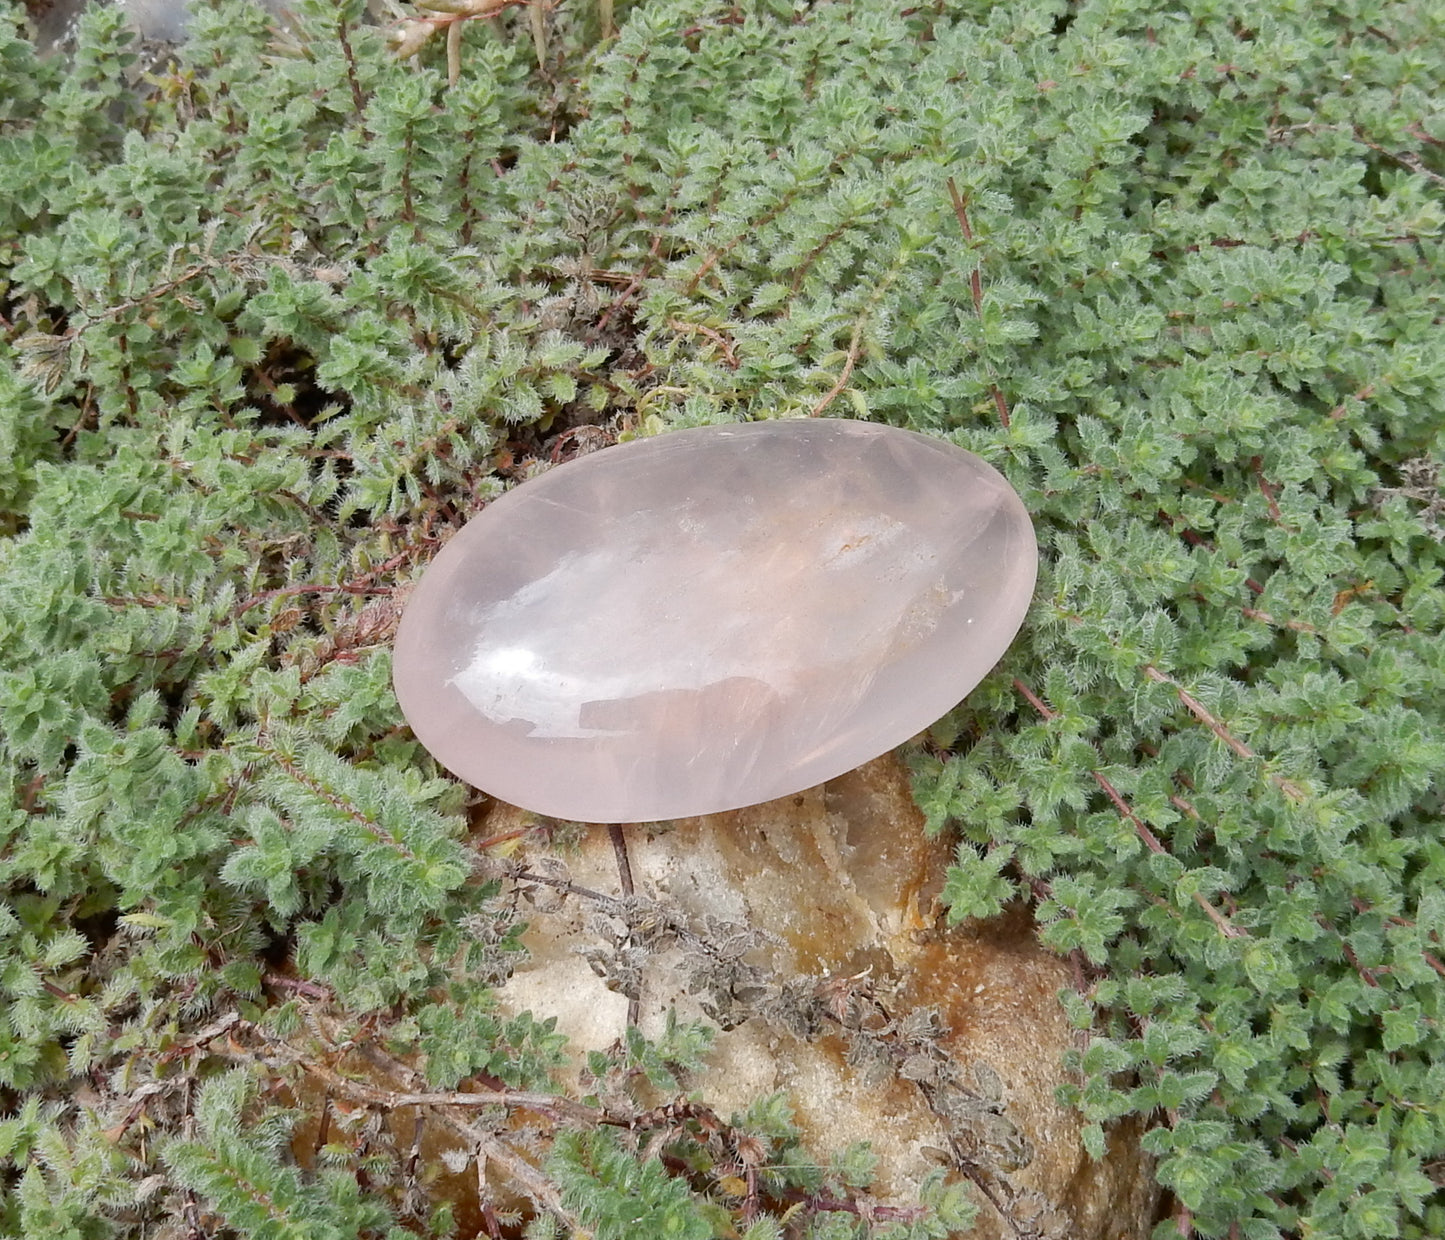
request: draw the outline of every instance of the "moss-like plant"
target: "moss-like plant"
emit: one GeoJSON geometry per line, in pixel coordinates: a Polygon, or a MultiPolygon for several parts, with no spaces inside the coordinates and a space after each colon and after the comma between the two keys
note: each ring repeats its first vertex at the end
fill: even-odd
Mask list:
{"type": "Polygon", "coordinates": [[[1350,1237],[1445,1234],[1445,849],[1441,840],[1445,721],[1443,261],[1445,31],[1438,6],[942,0],[920,6],[655,0],[609,15],[563,7],[457,23],[403,60],[356,0],[299,0],[284,30],[241,0],[197,2],[189,39],[171,55],[137,47],[114,8],[85,14],[72,56],[37,56],[15,4],[0,21],[0,753],[8,792],[0,823],[0,1236],[443,1236],[458,1227],[455,1183],[482,1162],[514,1198],[479,1203],[481,1234],[943,1236],[973,1208],[943,1172],[920,1204],[864,1210],[855,1175],[808,1163],[777,1104],[727,1119],[705,1109],[615,1111],[641,1064],[666,1083],[707,1046],[700,1028],[619,1050],[611,1103],[561,1096],[559,1040],[545,1017],[504,1019],[488,999],[519,947],[510,907],[465,847],[465,800],[402,729],[387,675],[398,594],[447,534],[510,479],[608,438],[734,418],[846,414],[950,436],[1003,469],[1035,513],[1046,564],[1032,618],[1010,658],[917,753],[917,793],[935,827],[961,839],[945,893],[958,918],[1030,901],[1046,943],[1075,958],[1080,989],[1061,996],[1088,1039],[1076,1093],[1096,1151],[1115,1116],[1145,1114],[1169,1204],[1160,1235],[1350,1237]],[[397,1114],[420,1115],[451,1144],[427,1154],[397,1114]]]}

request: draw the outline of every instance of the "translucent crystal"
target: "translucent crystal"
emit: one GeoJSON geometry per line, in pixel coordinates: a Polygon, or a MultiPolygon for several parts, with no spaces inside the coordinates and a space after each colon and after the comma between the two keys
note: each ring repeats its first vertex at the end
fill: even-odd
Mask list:
{"type": "Polygon", "coordinates": [[[1021,502],[1000,474],[973,455],[944,441],[869,423],[809,419],[699,428],[614,447],[558,467],[506,493],[457,534],[433,561],[407,603],[395,646],[394,681],[401,707],[420,741],[450,771],[500,799],[554,817],[595,822],[653,820],[711,813],[774,799],[832,778],[901,743],[951,709],[1001,657],[1028,609],[1038,562],[1033,530],[1021,502]]]}

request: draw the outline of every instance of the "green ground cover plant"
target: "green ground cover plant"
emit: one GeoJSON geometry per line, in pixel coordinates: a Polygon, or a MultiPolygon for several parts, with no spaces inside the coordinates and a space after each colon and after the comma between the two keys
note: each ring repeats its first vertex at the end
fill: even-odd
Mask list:
{"type": "MultiPolygon", "coordinates": [[[[1117,1116],[1144,1114],[1167,1200],[1158,1236],[1342,1238],[1445,1235],[1445,869],[1441,772],[1445,765],[1445,284],[1445,15],[1436,4],[1105,0],[930,3],[651,0],[603,17],[570,5],[465,23],[403,59],[355,0],[299,0],[285,32],[241,0],[214,0],[173,55],[135,46],[114,9],[86,13],[72,56],[38,57],[13,6],[0,20],[0,720],[0,1237],[438,1237],[462,1225],[453,1184],[486,1162],[517,1198],[480,1207],[482,1235],[943,1237],[969,1218],[966,1189],[941,1172],[920,1203],[869,1216],[860,1169],[810,1164],[776,1098],[737,1118],[637,1107],[630,1129],[559,1093],[562,1048],[544,1013],[504,1020],[488,998],[517,955],[515,912],[468,851],[465,790],[441,775],[403,727],[387,678],[396,596],[450,531],[507,483],[589,441],[737,418],[866,417],[949,437],[1003,469],[1036,517],[1044,564],[1031,619],[1004,665],[914,751],[917,795],[933,826],[959,841],[945,896],[958,919],[1028,901],[1045,943],[1075,960],[1079,986],[1060,997],[1087,1038],[1075,1094],[1096,1149],[1117,1116]],[[399,1093],[434,1098],[463,1084],[484,1095],[471,1112],[437,1110],[456,1148],[442,1160],[384,1122],[399,1093]],[[328,1055],[364,1046],[375,1080],[327,1079],[328,1055]],[[309,1161],[294,1154],[325,1089],[333,1100],[309,1161]],[[761,1189],[729,1195],[748,1158],[761,1189]],[[671,1161],[637,1152],[660,1132],[671,1161]]],[[[591,1065],[621,1098],[638,1072],[666,1093],[707,1044],[691,1027],[591,1065]]]]}

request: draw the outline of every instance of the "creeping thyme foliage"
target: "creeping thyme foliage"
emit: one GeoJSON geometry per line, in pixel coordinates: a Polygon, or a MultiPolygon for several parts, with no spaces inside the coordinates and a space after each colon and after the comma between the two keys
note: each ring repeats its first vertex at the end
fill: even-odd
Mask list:
{"type": "MultiPolygon", "coordinates": [[[[945,896],[957,918],[1025,900],[1080,982],[1062,998],[1087,1041],[1072,1094],[1100,1151],[1111,1119],[1141,1113],[1168,1197],[1160,1236],[1423,1237],[1445,1234],[1445,851],[1440,770],[1445,769],[1445,335],[1440,327],[1445,219],[1445,24],[1432,4],[942,0],[926,5],[650,0],[619,12],[615,40],[589,8],[466,22],[402,61],[357,0],[299,0],[284,31],[243,0],[198,0],[189,40],[172,54],[137,46],[114,7],[88,11],[67,56],[39,57],[13,4],[0,19],[0,751],[9,791],[0,825],[0,1236],[558,1235],[943,1236],[974,1208],[941,1172],[918,1206],[865,1210],[857,1174],[808,1164],[785,1113],[623,1110],[638,1074],[616,1064],[608,1108],[563,1096],[561,1043],[544,1014],[506,1020],[489,998],[519,953],[513,908],[465,847],[465,800],[400,727],[386,653],[404,585],[469,513],[530,470],[627,435],[731,419],[807,414],[869,417],[953,438],[1003,469],[1034,512],[1045,558],[1037,601],[1013,654],[918,754],[918,794],[933,824],[961,837],[945,896]],[[495,1093],[495,1107],[447,1101],[459,1087],[495,1093]],[[467,1200],[481,1165],[500,1196],[467,1200]]],[[[678,1083],[708,1037],[693,1028],[623,1057],[678,1083]]]]}

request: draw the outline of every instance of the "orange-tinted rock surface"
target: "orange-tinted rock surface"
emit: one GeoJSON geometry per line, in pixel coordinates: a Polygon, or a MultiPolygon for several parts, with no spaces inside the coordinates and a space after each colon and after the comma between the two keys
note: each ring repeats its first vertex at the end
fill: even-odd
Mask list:
{"type": "MultiPolygon", "coordinates": [[[[627,828],[636,891],[702,933],[725,940],[743,930],[761,934],[746,959],[758,969],[753,985],[727,1012],[705,1073],[687,1084],[724,1116],[777,1089],[786,1091],[812,1150],[822,1156],[863,1140],[879,1158],[878,1190],[903,1201],[946,1151],[967,1152],[1014,1217],[1043,1236],[1098,1240],[1141,1240],[1149,1234],[1158,1197],[1137,1125],[1114,1129],[1105,1159],[1093,1163],[1082,1148],[1079,1117],[1054,1099],[1066,1078],[1061,1059],[1074,1038],[1056,996],[1074,980],[1068,964],[1039,945],[1026,907],[994,920],[943,928],[935,899],[948,859],[948,846],[926,838],[900,763],[891,754],[828,784],[769,803],[651,830],[627,828]],[[939,1037],[895,1053],[912,1016],[934,1010],[939,1037]],[[933,1106],[915,1078],[932,1073],[933,1106]],[[823,1020],[806,1030],[808,1000],[823,1020]],[[793,986],[792,1008],[777,996],[793,986]]],[[[506,1007],[557,1017],[577,1055],[612,1045],[623,1032],[629,1002],[595,975],[598,907],[572,895],[558,902],[542,890],[527,938],[533,957],[499,993],[506,1007]]],[[[699,982],[696,957],[677,947],[649,952],[640,975],[640,1025],[649,1034],[661,1033],[670,1007],[687,1019],[724,1007],[699,982]]],[[[528,868],[556,864],[581,888],[617,892],[616,862],[605,831],[592,830],[574,848],[523,848],[528,868]]],[[[1018,1234],[981,1195],[976,1237],[992,1240],[1018,1234]]],[[[481,829],[489,837],[507,836],[524,817],[506,805],[493,804],[481,829]]]]}

